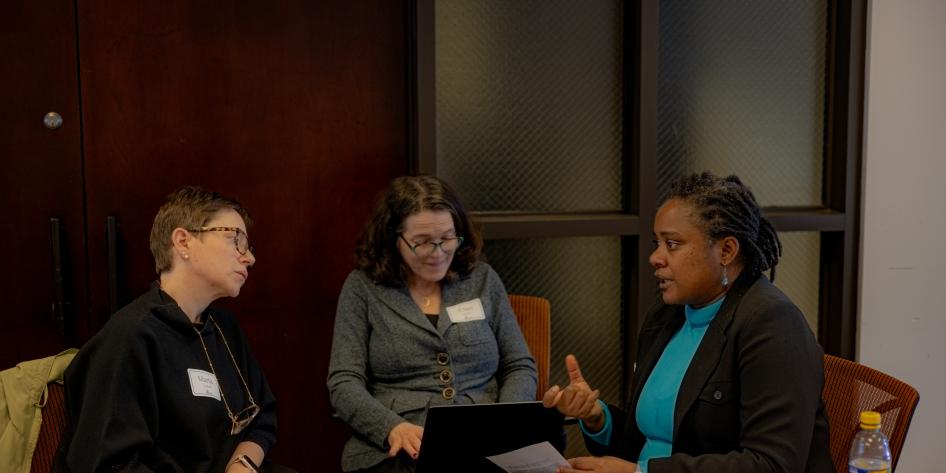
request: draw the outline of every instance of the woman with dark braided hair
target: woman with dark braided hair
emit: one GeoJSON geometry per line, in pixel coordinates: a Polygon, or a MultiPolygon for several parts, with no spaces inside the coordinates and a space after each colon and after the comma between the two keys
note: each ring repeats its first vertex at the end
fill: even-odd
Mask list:
{"type": "Polygon", "coordinates": [[[577,360],[569,354],[565,360],[571,382],[564,389],[554,385],[544,396],[545,405],[580,419],[588,450],[598,456],[573,458],[559,472],[728,472],[833,473],[828,444],[828,425],[821,398],[823,383],[823,354],[801,312],[772,282],[782,247],[773,226],[764,218],[752,193],[736,176],[721,178],[707,172],[687,176],[675,182],[670,195],[657,212],[654,224],[654,250],[650,257],[662,298],[647,315],[639,335],[637,361],[630,390],[630,413],[597,400],[598,394],[582,376],[577,360]]]}

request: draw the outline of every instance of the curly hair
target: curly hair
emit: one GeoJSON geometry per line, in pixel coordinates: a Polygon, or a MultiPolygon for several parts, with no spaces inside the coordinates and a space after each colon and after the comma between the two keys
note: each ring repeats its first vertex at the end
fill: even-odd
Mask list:
{"type": "Polygon", "coordinates": [[[409,216],[425,210],[447,211],[451,214],[457,235],[463,237],[463,244],[456,250],[446,277],[450,281],[469,274],[479,259],[482,246],[482,239],[456,193],[447,183],[433,176],[404,176],[394,179],[377,202],[356,243],[356,267],[364,272],[375,282],[389,286],[398,287],[405,285],[411,270],[403,260],[397,246],[398,235],[403,231],[403,223],[409,216]]]}
{"type": "Polygon", "coordinates": [[[710,172],[704,172],[681,177],[673,183],[667,200],[676,198],[691,204],[695,207],[694,215],[699,219],[697,223],[712,242],[728,236],[734,237],[739,241],[744,265],[747,272],[751,275],[757,275],[771,269],[770,280],[775,281],[775,268],[782,253],[782,246],[776,231],[769,221],[762,216],[759,206],[751,190],[734,174],[722,179],[710,172]]]}
{"type": "Polygon", "coordinates": [[[252,222],[248,212],[236,199],[223,196],[215,192],[192,186],[186,186],[169,195],[166,201],[156,214],[151,231],[149,242],[150,248],[155,261],[155,269],[158,275],[172,268],[173,258],[171,254],[171,234],[177,228],[189,229],[203,227],[219,210],[230,209],[236,211],[243,219],[246,225],[250,226],[252,222]]]}

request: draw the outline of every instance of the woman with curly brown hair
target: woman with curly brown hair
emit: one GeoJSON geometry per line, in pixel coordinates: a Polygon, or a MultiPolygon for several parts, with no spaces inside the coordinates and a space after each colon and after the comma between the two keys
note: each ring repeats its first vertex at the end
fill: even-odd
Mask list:
{"type": "Polygon", "coordinates": [[[535,364],[518,326],[501,279],[485,262],[479,261],[481,241],[456,193],[444,182],[431,176],[408,176],[395,179],[376,206],[359,239],[356,250],[357,269],[348,276],[339,298],[328,379],[331,400],[338,416],[352,427],[355,433],[343,449],[342,470],[379,472],[412,471],[420,447],[427,407],[431,405],[525,401],[534,399],[537,379],[535,364]]]}

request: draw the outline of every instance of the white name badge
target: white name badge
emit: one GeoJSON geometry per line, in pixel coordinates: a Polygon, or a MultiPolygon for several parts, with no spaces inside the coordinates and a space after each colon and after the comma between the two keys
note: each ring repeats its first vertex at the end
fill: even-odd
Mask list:
{"type": "Polygon", "coordinates": [[[202,370],[189,368],[187,370],[190,382],[192,392],[193,396],[210,397],[220,401],[221,399],[219,388],[216,377],[212,373],[202,370]]]}
{"type": "Polygon", "coordinates": [[[460,323],[486,319],[485,318],[485,313],[480,298],[471,300],[445,308],[452,323],[460,323]]]}

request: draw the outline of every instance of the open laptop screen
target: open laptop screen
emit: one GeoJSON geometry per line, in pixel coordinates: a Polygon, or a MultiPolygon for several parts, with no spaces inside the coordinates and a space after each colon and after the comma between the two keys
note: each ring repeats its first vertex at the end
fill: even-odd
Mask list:
{"type": "Polygon", "coordinates": [[[423,438],[416,468],[416,473],[487,473],[504,471],[484,457],[504,453],[547,440],[560,451],[564,451],[565,437],[563,427],[563,417],[557,410],[544,408],[540,402],[510,403],[437,406],[430,407],[425,424],[423,438]]]}

